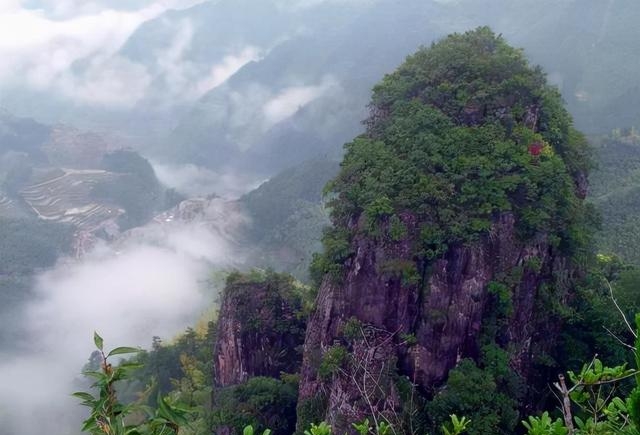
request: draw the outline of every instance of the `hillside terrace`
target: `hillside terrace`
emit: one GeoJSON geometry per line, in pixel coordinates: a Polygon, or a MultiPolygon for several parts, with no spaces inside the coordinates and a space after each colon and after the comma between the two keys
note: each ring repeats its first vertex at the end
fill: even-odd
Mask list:
{"type": "Polygon", "coordinates": [[[51,178],[36,183],[22,189],[20,194],[24,200],[40,218],[62,223],[70,223],[82,231],[93,231],[101,227],[107,221],[111,221],[125,212],[115,205],[96,202],[91,196],[92,189],[97,183],[114,179],[120,175],[101,170],[81,170],[63,169],[61,173],[54,173],[51,178]]]}

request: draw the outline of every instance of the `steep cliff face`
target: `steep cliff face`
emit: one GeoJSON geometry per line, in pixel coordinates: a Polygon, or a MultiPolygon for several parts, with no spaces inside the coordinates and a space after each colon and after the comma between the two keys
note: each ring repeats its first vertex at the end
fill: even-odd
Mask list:
{"type": "Polygon", "coordinates": [[[418,53],[375,88],[367,134],[347,145],[341,172],[333,182],[333,227],[325,236],[325,254],[315,262],[316,274],[323,273],[315,311],[310,318],[306,335],[298,405],[298,429],[314,420],[327,419],[338,433],[352,430],[351,423],[370,417],[402,425],[402,379],[408,379],[425,398],[433,397],[457,363],[464,358],[479,360],[483,345],[492,344],[507,352],[509,368],[526,382],[534,375],[534,357],[552,350],[561,319],[558,310],[568,296],[576,273],[580,272],[575,261],[586,254],[584,194],[587,164],[585,142],[573,128],[557,94],[547,86],[540,70],[529,67],[523,56],[486,28],[454,36],[418,53]]]}
{"type": "MultiPolygon", "coordinates": [[[[496,219],[487,238],[470,246],[453,247],[430,265],[423,280],[411,285],[396,272],[386,272],[391,255],[394,262],[416,262],[405,240],[387,246],[361,237],[354,242],[355,256],[350,260],[344,281],[337,283],[327,278],[320,288],[316,310],[310,319],[305,342],[300,398],[301,405],[327,391],[326,416],[331,423],[342,421],[361,421],[375,411],[392,418],[399,401],[392,385],[384,387],[374,385],[379,374],[395,370],[405,375],[425,392],[430,393],[445,380],[449,371],[463,357],[479,357],[480,335],[489,310],[495,310],[497,298],[490,285],[500,279],[510,281],[510,309],[502,339],[509,345],[512,367],[526,379],[531,371],[533,343],[548,347],[552,342],[544,342],[555,335],[557,326],[550,317],[540,313],[540,292],[543,284],[558,283],[554,276],[570,273],[566,268],[566,259],[554,252],[543,234],[524,243],[517,239],[513,214],[505,214],[496,219]],[[327,379],[317,373],[324,355],[338,343],[351,352],[357,367],[346,366],[327,379]],[[359,330],[349,337],[345,332],[357,318],[359,330]],[[367,395],[375,404],[365,404],[367,395]]],[[[556,288],[560,303],[567,295],[567,288],[556,288]]]]}
{"type": "Polygon", "coordinates": [[[222,299],[214,352],[214,379],[217,386],[222,387],[240,384],[253,377],[262,376],[278,378],[282,372],[295,373],[299,368],[301,360],[300,348],[303,342],[306,321],[302,314],[302,299],[300,291],[289,276],[270,273],[265,274],[255,273],[251,275],[234,274],[229,277],[222,299]]]}

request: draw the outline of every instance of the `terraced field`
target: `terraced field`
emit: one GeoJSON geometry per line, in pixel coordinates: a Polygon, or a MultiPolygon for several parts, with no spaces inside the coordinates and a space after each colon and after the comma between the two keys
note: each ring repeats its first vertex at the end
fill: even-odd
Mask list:
{"type": "Polygon", "coordinates": [[[91,232],[101,228],[107,222],[111,222],[125,211],[114,205],[96,202],[90,195],[92,189],[97,183],[115,179],[119,175],[101,170],[79,170],[63,169],[61,173],[53,174],[52,177],[21,189],[20,194],[24,200],[40,218],[53,221],[72,224],[80,231],[91,232]]]}

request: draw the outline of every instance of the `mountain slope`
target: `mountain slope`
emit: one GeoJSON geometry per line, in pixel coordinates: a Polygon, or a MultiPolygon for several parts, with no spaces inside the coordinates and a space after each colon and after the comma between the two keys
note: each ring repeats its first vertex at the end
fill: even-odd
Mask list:
{"type": "MultiPolygon", "coordinates": [[[[531,1],[437,2],[384,0],[376,2],[364,2],[353,7],[353,16],[336,23],[329,22],[326,27],[308,26],[305,32],[294,34],[265,54],[263,59],[248,64],[229,79],[227,83],[205,95],[179,123],[167,145],[173,158],[202,162],[214,167],[233,165],[270,172],[319,155],[340,156],[340,145],[363,129],[359,122],[367,116],[363,109],[369,98],[369,90],[378,79],[417,47],[451,31],[489,24],[519,46],[523,46],[532,60],[549,69],[551,81],[559,86],[577,120],[577,125],[590,131],[604,131],[638,117],[633,89],[637,86],[633,38],[636,27],[626,25],[640,14],[640,6],[626,2],[593,2],[588,8],[576,1],[535,3],[531,1]],[[490,9],[500,11],[490,15],[485,12],[490,9]],[[614,106],[621,99],[625,99],[622,105],[614,106]],[[607,57],[608,62],[595,61],[607,57]]],[[[336,13],[330,6],[323,3],[312,10],[336,13]]],[[[294,18],[306,23],[300,14],[294,18]]]]}
{"type": "Polygon", "coordinates": [[[409,414],[425,412],[414,406],[414,392],[399,379],[410,379],[429,406],[426,416],[431,432],[444,422],[442,418],[465,409],[476,425],[469,433],[512,433],[526,394],[520,387],[541,378],[539,355],[553,355],[564,303],[572,291],[580,264],[587,257],[590,226],[584,200],[583,180],[589,165],[584,138],[575,131],[556,91],[547,85],[542,70],[530,67],[522,53],[484,27],[464,34],[455,34],[417,53],[375,87],[367,132],[348,144],[339,175],[330,183],[334,198],[331,202],[333,228],[324,235],[325,254],[314,263],[315,270],[323,274],[315,309],[307,329],[298,408],[298,429],[306,427],[311,421],[325,419],[340,433],[366,417],[403,427],[402,411],[409,414]],[[471,405],[474,395],[454,390],[465,399],[452,410],[445,397],[454,386],[442,387],[454,367],[466,376],[482,376],[494,383],[488,413],[471,405]]]}
{"type": "Polygon", "coordinates": [[[616,131],[613,135],[597,140],[594,148],[597,154],[598,165],[593,175],[590,199],[602,214],[602,230],[598,235],[598,244],[601,251],[607,254],[615,254],[619,256],[625,261],[640,265],[640,256],[638,252],[638,246],[640,242],[640,186],[640,138],[634,128],[624,132],[616,131]]]}

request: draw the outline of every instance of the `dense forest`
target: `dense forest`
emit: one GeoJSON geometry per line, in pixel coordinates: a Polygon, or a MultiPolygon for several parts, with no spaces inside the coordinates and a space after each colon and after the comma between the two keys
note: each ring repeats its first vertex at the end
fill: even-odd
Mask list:
{"type": "Polygon", "coordinates": [[[157,337],[149,351],[118,347],[105,357],[101,338],[96,334],[97,350],[87,368],[101,394],[76,393],[93,410],[84,428],[92,433],[255,433],[324,435],[329,433],[390,434],[589,434],[638,433],[640,409],[635,314],[640,308],[636,293],[640,277],[631,239],[617,247],[615,240],[597,231],[601,222],[595,206],[605,210],[602,221],[609,230],[634,223],[623,220],[633,207],[635,130],[614,132],[592,147],[574,127],[557,90],[547,84],[544,72],[487,27],[453,35],[416,52],[374,88],[366,132],[345,145],[345,156],[335,177],[335,165],[316,161],[283,173],[241,199],[259,225],[249,236],[256,243],[275,244],[274,234],[285,233],[299,212],[323,223],[319,199],[323,180],[333,177],[323,191],[332,222],[324,231],[322,251],[314,255],[308,286],[290,276],[269,271],[235,272],[228,274],[217,317],[165,344],[157,337]],[[587,200],[587,177],[597,155],[605,154],[591,194],[587,200]],[[125,417],[144,405],[155,409],[145,422],[125,417]],[[116,368],[106,362],[111,356],[131,352],[139,354],[116,368]]]}
{"type": "Polygon", "coordinates": [[[601,210],[603,231],[598,235],[599,241],[599,248],[604,252],[610,254],[616,253],[626,261],[637,265],[640,259],[636,248],[638,239],[636,220],[638,214],[637,191],[638,159],[635,151],[640,145],[640,139],[634,127],[624,129],[617,129],[607,136],[594,139],[594,149],[597,154],[598,169],[591,178],[591,198],[594,204],[601,210]]]}

